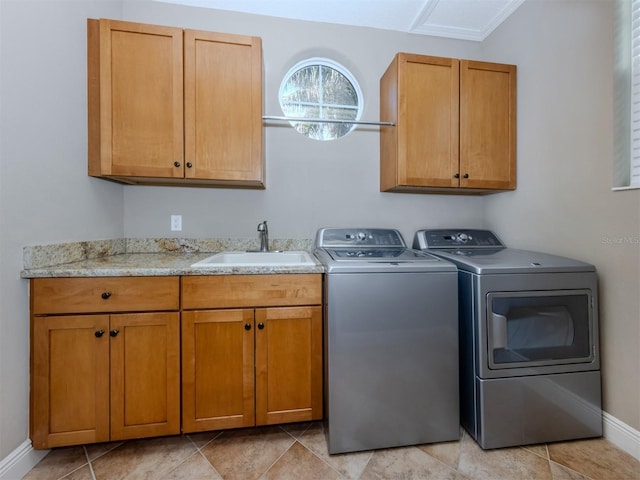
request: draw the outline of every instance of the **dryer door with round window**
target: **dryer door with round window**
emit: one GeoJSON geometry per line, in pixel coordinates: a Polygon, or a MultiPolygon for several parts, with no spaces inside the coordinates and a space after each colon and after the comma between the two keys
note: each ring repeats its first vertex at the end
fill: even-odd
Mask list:
{"type": "Polygon", "coordinates": [[[487,333],[488,363],[489,369],[493,370],[593,362],[595,354],[594,341],[594,320],[592,294],[591,290],[555,290],[556,291],[502,292],[487,294],[487,333]]]}

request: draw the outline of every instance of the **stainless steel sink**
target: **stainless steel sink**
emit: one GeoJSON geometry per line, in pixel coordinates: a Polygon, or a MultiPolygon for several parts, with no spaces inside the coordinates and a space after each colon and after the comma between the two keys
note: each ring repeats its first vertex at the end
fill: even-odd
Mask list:
{"type": "Polygon", "coordinates": [[[192,268],[221,267],[231,267],[271,266],[275,267],[282,266],[315,266],[316,263],[310,254],[304,251],[287,251],[255,252],[229,251],[216,254],[191,265],[192,268]]]}

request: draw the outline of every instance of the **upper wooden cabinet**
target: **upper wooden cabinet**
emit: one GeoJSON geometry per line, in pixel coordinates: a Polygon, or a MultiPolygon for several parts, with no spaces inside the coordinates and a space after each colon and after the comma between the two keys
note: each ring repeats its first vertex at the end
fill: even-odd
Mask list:
{"type": "Polygon", "coordinates": [[[516,188],[516,66],[510,65],[398,53],[380,81],[381,120],[394,122],[396,127],[381,127],[381,191],[396,191],[433,193],[491,193],[516,188]]]}
{"type": "Polygon", "coordinates": [[[262,54],[260,37],[223,34],[103,19],[89,19],[87,24],[88,36],[88,110],[89,132],[89,175],[134,184],[171,184],[212,185],[264,188],[264,170],[262,146],[262,54]]]}
{"type": "Polygon", "coordinates": [[[189,30],[185,30],[185,158],[186,164],[185,177],[189,179],[215,179],[233,184],[263,187],[262,135],[262,62],[260,38],[189,30]]]}

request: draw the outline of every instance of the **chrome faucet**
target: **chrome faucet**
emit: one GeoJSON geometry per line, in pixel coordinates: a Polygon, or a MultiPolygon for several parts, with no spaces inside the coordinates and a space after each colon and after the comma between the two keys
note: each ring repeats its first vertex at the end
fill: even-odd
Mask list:
{"type": "Polygon", "coordinates": [[[268,233],[267,222],[266,220],[259,224],[258,223],[257,231],[259,232],[260,242],[260,252],[269,252],[269,244],[268,233]]]}

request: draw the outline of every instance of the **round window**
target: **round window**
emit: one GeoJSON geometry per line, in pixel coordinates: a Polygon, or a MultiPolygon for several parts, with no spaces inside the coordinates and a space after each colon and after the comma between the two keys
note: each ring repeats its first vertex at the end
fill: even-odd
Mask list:
{"type": "Polygon", "coordinates": [[[330,60],[322,58],[314,58],[297,63],[286,75],[282,82],[279,93],[279,100],[283,113],[288,117],[317,120],[313,122],[308,121],[290,122],[293,127],[300,133],[310,138],[320,140],[334,140],[347,134],[357,126],[348,120],[359,121],[362,110],[362,95],[359,85],[351,73],[342,66],[330,60]]]}

